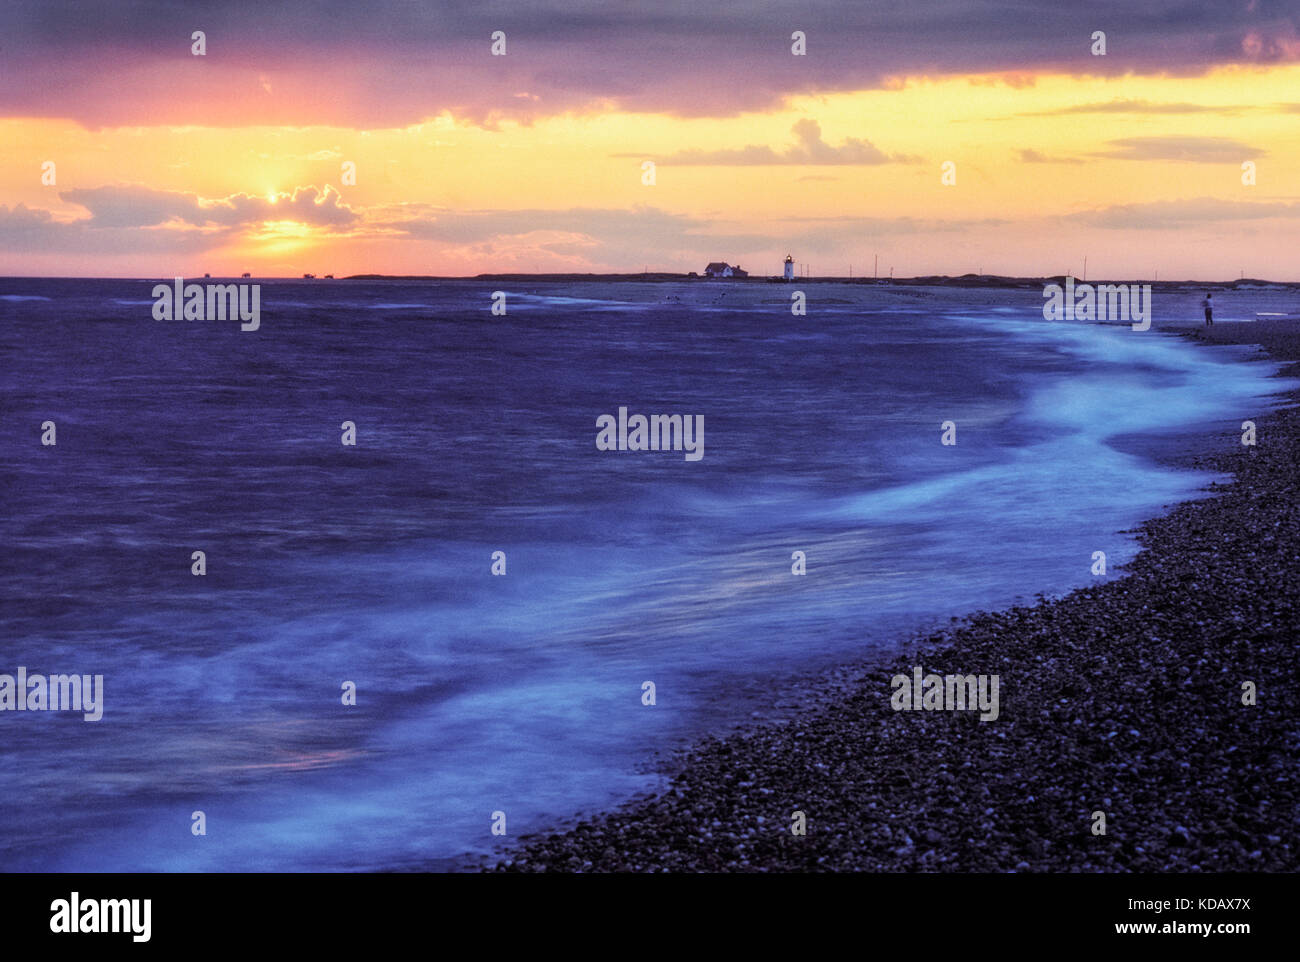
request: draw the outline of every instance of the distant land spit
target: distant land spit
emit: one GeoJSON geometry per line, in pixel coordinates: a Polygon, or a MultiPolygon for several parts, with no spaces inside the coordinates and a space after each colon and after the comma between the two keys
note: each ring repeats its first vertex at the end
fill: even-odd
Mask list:
{"type": "MultiPolygon", "coordinates": [[[[696,282],[705,285],[773,283],[836,283],[868,285],[1016,288],[1034,289],[1052,283],[1064,283],[1065,275],[1045,277],[1017,277],[977,274],[920,276],[908,278],[883,278],[835,276],[808,276],[786,281],[777,276],[753,276],[746,278],[713,278],[666,272],[642,273],[508,273],[459,276],[362,274],[347,276],[344,280],[380,280],[413,281],[459,280],[545,282],[651,282],[655,281],[696,282]]],[[[1142,278],[1124,279],[1091,279],[1087,284],[1151,284],[1153,289],[1168,289],[1192,286],[1213,290],[1230,290],[1261,287],[1286,289],[1300,287],[1300,282],[1278,282],[1244,277],[1228,281],[1210,281],[1191,279],[1158,281],[1142,278]]],[[[1085,283],[1075,276],[1075,283],[1085,283]]]]}

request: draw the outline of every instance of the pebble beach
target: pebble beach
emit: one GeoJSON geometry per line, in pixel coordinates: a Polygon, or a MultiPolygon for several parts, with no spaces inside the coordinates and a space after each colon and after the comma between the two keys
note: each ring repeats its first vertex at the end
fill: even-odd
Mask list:
{"type": "MultiPolygon", "coordinates": [[[[1126,576],[1028,606],[975,614],[911,642],[901,655],[841,672],[826,684],[816,703],[792,716],[700,742],[680,758],[664,790],[552,834],[527,838],[490,866],[496,871],[695,872],[1295,872],[1300,806],[1300,724],[1297,710],[1300,622],[1300,413],[1292,407],[1257,418],[1257,445],[1244,446],[1238,431],[1210,439],[1186,463],[1232,476],[1207,498],[1183,503],[1141,526],[1141,553],[1123,569],[1126,576]],[[1000,714],[983,723],[974,711],[894,711],[890,681],[920,665],[936,673],[996,673],[1001,679],[1000,714]],[[805,834],[791,832],[801,814],[805,834]]],[[[1257,345],[1279,361],[1300,361],[1300,322],[1286,320],[1181,328],[1185,336],[1222,344],[1257,345]]]]}

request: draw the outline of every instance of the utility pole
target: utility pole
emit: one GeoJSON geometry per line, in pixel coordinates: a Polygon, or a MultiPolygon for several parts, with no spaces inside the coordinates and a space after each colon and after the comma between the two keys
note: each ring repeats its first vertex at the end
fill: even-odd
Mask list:
{"type": "Polygon", "coordinates": [[[873,271],[873,279],[878,279],[878,254],[874,256],[873,271]]]}
{"type": "Polygon", "coordinates": [[[1087,277],[1087,257],[1086,254],[1084,260],[1083,275],[1082,280],[1086,283],[1087,277]]]}

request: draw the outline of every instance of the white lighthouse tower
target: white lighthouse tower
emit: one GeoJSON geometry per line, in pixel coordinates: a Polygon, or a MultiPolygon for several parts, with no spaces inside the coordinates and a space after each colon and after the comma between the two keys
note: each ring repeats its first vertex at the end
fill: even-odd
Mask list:
{"type": "Polygon", "coordinates": [[[784,281],[794,281],[794,263],[791,255],[787,255],[784,262],[784,281]]]}

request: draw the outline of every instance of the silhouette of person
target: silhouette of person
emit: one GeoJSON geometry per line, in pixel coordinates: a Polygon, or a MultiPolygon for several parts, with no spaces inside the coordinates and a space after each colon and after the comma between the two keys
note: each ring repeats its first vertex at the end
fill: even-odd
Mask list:
{"type": "Polygon", "coordinates": [[[1202,306],[1205,313],[1205,326],[1212,326],[1213,322],[1212,315],[1212,295],[1207,291],[1202,302],[1202,306]]]}

